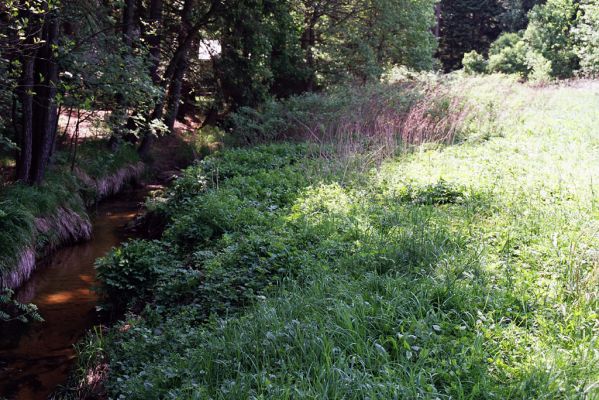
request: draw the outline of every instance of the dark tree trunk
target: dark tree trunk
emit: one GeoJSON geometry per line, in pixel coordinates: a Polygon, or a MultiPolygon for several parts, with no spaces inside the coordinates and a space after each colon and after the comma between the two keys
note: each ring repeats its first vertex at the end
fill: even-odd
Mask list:
{"type": "Polygon", "coordinates": [[[56,131],[57,109],[56,98],[58,79],[58,65],[56,61],[53,48],[57,42],[59,31],[59,23],[56,15],[48,15],[43,28],[44,43],[38,52],[35,65],[36,89],[35,87],[36,97],[33,109],[34,121],[33,128],[33,138],[34,148],[30,178],[30,182],[38,184],[42,181],[51,155],[56,131]]]}
{"type": "MultiPolygon", "coordinates": [[[[151,31],[147,36],[147,41],[149,46],[150,60],[151,63],[149,72],[153,83],[159,86],[162,82],[158,71],[160,62],[162,33],[162,26],[163,0],[151,0],[149,8],[149,19],[151,26],[151,31]]],[[[142,139],[141,143],[138,149],[138,153],[143,157],[147,156],[154,140],[154,135],[150,132],[146,132],[142,139]]],[[[158,98],[153,112],[150,117],[152,119],[162,119],[163,115],[163,106],[164,102],[162,97],[158,98]]]]}
{"type": "Polygon", "coordinates": [[[186,55],[179,64],[178,64],[170,83],[168,97],[168,110],[165,123],[171,133],[173,130],[177,115],[179,110],[181,97],[181,92],[183,84],[183,79],[187,70],[189,63],[188,57],[186,55]]]}
{"type": "Polygon", "coordinates": [[[19,98],[21,103],[21,128],[19,142],[20,150],[17,159],[17,179],[23,182],[29,183],[29,179],[32,160],[33,132],[33,105],[34,73],[34,54],[31,52],[22,58],[22,74],[18,91],[19,98]]]}
{"type": "Polygon", "coordinates": [[[123,41],[128,48],[132,46],[134,34],[135,25],[136,5],[135,0],[125,0],[123,11],[123,28],[122,26],[123,41]]]}
{"type": "Polygon", "coordinates": [[[441,12],[441,2],[438,2],[435,6],[435,19],[436,23],[434,29],[434,34],[437,40],[441,39],[440,38],[441,20],[442,13],[441,12]]]}
{"type": "Polygon", "coordinates": [[[310,75],[306,84],[306,90],[310,91],[314,90],[316,81],[315,76],[315,67],[314,48],[316,44],[316,25],[320,19],[320,15],[315,9],[311,15],[305,17],[306,27],[302,34],[300,46],[304,52],[307,65],[310,72],[310,75]]]}
{"type": "MultiPolygon", "coordinates": [[[[159,99],[152,114],[152,119],[157,119],[162,120],[164,116],[165,101],[167,110],[167,119],[166,124],[172,132],[172,130],[178,111],[181,94],[182,82],[189,65],[189,52],[193,45],[197,40],[200,28],[208,21],[210,17],[216,10],[221,1],[217,0],[212,0],[210,8],[203,17],[197,20],[194,25],[192,18],[193,10],[196,4],[196,0],[185,0],[183,6],[181,13],[181,27],[178,34],[177,47],[166,69],[162,79],[159,79],[166,94],[159,99]]],[[[152,134],[145,134],[138,151],[143,156],[147,154],[154,138],[152,134]]]]}
{"type": "Polygon", "coordinates": [[[154,84],[160,84],[160,78],[158,71],[160,60],[161,41],[163,2],[162,0],[151,0],[150,3],[149,14],[149,18],[151,33],[147,35],[147,41],[149,46],[150,60],[151,60],[150,73],[151,78],[154,84]]]}
{"type": "Polygon", "coordinates": [[[171,78],[168,87],[166,123],[168,130],[172,132],[178,111],[181,95],[182,82],[189,65],[189,52],[198,35],[198,27],[195,27],[192,22],[192,12],[195,4],[195,0],[185,0],[181,15],[181,26],[178,36],[178,47],[167,69],[166,75],[171,78]]]}

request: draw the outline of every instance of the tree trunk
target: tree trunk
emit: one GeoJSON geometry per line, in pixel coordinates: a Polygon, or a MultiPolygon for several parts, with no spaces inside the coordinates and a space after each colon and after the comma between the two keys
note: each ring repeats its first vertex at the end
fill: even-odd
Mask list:
{"type": "Polygon", "coordinates": [[[170,81],[168,86],[167,107],[167,118],[165,122],[170,132],[172,132],[178,111],[181,95],[182,82],[189,65],[189,51],[198,34],[198,27],[195,27],[192,22],[192,12],[195,4],[195,0],[185,0],[181,15],[181,26],[178,36],[178,47],[167,69],[166,74],[170,81]]]}
{"type": "Polygon", "coordinates": [[[314,48],[316,44],[316,25],[320,18],[319,14],[315,9],[311,15],[305,17],[306,27],[302,34],[300,46],[304,52],[305,57],[308,69],[310,70],[310,76],[308,79],[306,89],[308,91],[313,91],[316,83],[315,74],[315,67],[314,48]]]}
{"type": "Polygon", "coordinates": [[[434,29],[434,34],[437,40],[441,39],[440,38],[441,20],[442,13],[441,12],[441,2],[439,1],[435,6],[435,17],[436,23],[434,29]]]}
{"type": "Polygon", "coordinates": [[[171,133],[173,131],[180,104],[183,80],[189,64],[188,56],[186,54],[180,63],[178,63],[173,76],[169,85],[168,102],[167,106],[168,110],[165,123],[171,133]]]}
{"type": "Polygon", "coordinates": [[[150,59],[151,63],[150,70],[150,75],[154,84],[160,84],[160,78],[158,71],[160,60],[160,51],[162,24],[163,0],[151,0],[149,11],[149,18],[151,33],[147,35],[147,40],[149,47],[150,59]]]}
{"type": "Polygon", "coordinates": [[[132,47],[134,32],[135,24],[134,24],[136,12],[135,11],[135,0],[125,0],[125,4],[124,4],[122,21],[123,23],[122,31],[123,37],[123,41],[128,48],[132,47]]]}
{"type": "Polygon", "coordinates": [[[29,182],[38,184],[42,181],[49,161],[56,133],[57,111],[56,97],[58,80],[58,65],[56,61],[53,48],[58,40],[59,28],[59,23],[57,15],[46,15],[46,21],[43,28],[44,43],[38,52],[35,65],[36,91],[36,97],[33,108],[34,121],[33,126],[33,152],[32,167],[29,182]]]}
{"type": "Polygon", "coordinates": [[[33,52],[24,56],[22,60],[22,74],[18,91],[19,97],[21,104],[21,129],[19,141],[20,151],[17,158],[17,179],[28,184],[31,168],[33,139],[33,99],[34,77],[34,54],[33,52]]]}

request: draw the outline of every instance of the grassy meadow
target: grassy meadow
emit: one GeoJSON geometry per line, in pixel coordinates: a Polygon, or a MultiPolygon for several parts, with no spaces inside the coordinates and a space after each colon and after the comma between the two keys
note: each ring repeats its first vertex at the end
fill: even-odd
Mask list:
{"type": "Polygon", "coordinates": [[[469,101],[471,113],[452,145],[423,145],[385,160],[380,166],[355,169],[356,159],[337,158],[326,149],[303,144],[279,144],[221,151],[188,169],[169,190],[149,202],[149,209],[169,222],[160,240],[130,242],[97,263],[107,308],[129,309],[124,320],[108,331],[99,330],[81,343],[78,377],[64,395],[104,389],[110,398],[161,399],[599,399],[599,86],[583,81],[558,86],[530,87],[497,76],[453,81],[450,85],[469,101]]]}

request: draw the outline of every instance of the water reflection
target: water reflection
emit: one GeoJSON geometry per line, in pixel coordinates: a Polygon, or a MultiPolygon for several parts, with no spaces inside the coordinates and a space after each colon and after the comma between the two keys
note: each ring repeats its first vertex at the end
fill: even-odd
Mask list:
{"type": "Polygon", "coordinates": [[[140,191],[126,194],[104,203],[99,207],[93,220],[94,232],[91,241],[71,246],[57,251],[44,265],[40,265],[26,285],[19,290],[17,297],[21,302],[32,302],[38,305],[41,314],[45,321],[26,327],[16,323],[3,327],[0,333],[0,395],[10,399],[45,399],[54,388],[65,381],[75,356],[72,345],[98,320],[95,311],[97,296],[91,288],[95,282],[95,271],[93,267],[96,258],[104,255],[111,248],[125,239],[126,234],[122,227],[134,218],[145,193],[140,191]]]}

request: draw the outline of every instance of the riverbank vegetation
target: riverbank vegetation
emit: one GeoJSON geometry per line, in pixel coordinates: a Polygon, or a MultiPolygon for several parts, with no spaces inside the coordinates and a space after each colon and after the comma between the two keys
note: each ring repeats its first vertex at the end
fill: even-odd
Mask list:
{"type": "Polygon", "coordinates": [[[85,1],[9,0],[0,5],[0,320],[39,319],[34,306],[16,303],[13,291],[30,275],[36,260],[62,244],[84,240],[92,235],[87,207],[116,193],[150,167],[153,186],[137,228],[148,237],[129,241],[97,261],[99,307],[112,326],[97,326],[78,346],[78,364],[68,384],[56,393],[55,398],[270,398],[593,399],[599,396],[599,335],[598,181],[598,40],[599,7],[594,0],[456,0],[161,0],[85,1]]]}
{"type": "MultiPolygon", "coordinates": [[[[597,395],[598,314],[597,199],[593,177],[597,177],[597,98],[593,86],[532,88],[496,77],[458,82],[464,96],[484,104],[502,104],[501,114],[491,123],[483,112],[470,120],[484,118],[491,135],[464,135],[450,145],[420,146],[364,171],[350,167],[355,160],[329,146],[284,143],[220,152],[189,168],[167,191],[151,200],[148,209],[169,221],[161,239],[130,242],[97,262],[106,306],[130,310],[121,323],[87,340],[82,350],[80,394],[99,384],[110,398],[250,398],[592,398],[597,395]]],[[[362,149],[351,157],[366,158],[362,149]]]]}
{"type": "MultiPolygon", "coordinates": [[[[106,144],[89,142],[82,145],[78,156],[75,170],[70,170],[73,165],[66,152],[59,152],[54,163],[42,184],[33,186],[17,183],[7,184],[0,192],[0,287],[14,290],[27,280],[35,268],[36,260],[49,254],[58,247],[89,239],[92,233],[91,224],[87,208],[109,195],[116,193],[125,185],[142,176],[143,166],[136,151],[129,146],[124,146],[112,153],[97,150],[106,144]]],[[[7,320],[19,316],[26,319],[29,312],[24,314],[19,312],[20,307],[11,304],[3,309],[2,320],[7,320]]]]}

